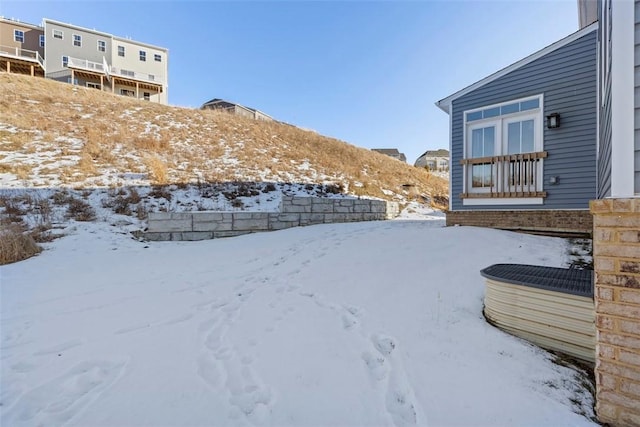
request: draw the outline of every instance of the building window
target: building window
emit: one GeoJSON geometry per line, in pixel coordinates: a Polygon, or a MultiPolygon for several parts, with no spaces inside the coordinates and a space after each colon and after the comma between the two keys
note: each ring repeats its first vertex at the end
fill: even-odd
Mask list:
{"type": "Polygon", "coordinates": [[[146,52],[141,50],[140,52],[139,50],[139,57],[140,61],[146,61],[146,52]]]}
{"type": "Polygon", "coordinates": [[[82,39],[81,35],[73,34],[73,46],[80,47],[82,46],[82,39]]]}
{"type": "Polygon", "coordinates": [[[125,89],[120,89],[120,94],[124,96],[134,97],[135,96],[135,92],[131,90],[125,89]]]}
{"type": "Polygon", "coordinates": [[[123,46],[118,46],[117,50],[118,52],[118,56],[123,57],[125,56],[125,47],[123,46]]]}
{"type": "Polygon", "coordinates": [[[45,43],[45,39],[44,35],[39,35],[39,45],[40,47],[44,47],[45,43]]]}
{"type": "Polygon", "coordinates": [[[466,111],[464,113],[465,138],[464,159],[465,189],[463,197],[478,198],[484,193],[493,198],[509,197],[536,198],[542,193],[542,159],[547,155],[543,151],[543,116],[542,95],[526,98],[466,111]]]}
{"type": "Polygon", "coordinates": [[[62,66],[64,67],[68,67],[68,56],[62,56],[62,66]]]}
{"type": "Polygon", "coordinates": [[[21,43],[24,43],[24,31],[20,30],[14,29],[14,41],[21,43]]]}
{"type": "Polygon", "coordinates": [[[144,100],[149,101],[150,99],[150,93],[148,92],[143,92],[143,96],[144,100]]]}
{"type": "Polygon", "coordinates": [[[149,74],[148,75],[148,79],[151,81],[155,81],[155,75],[149,74]]]}
{"type": "Polygon", "coordinates": [[[154,61],[159,62],[161,62],[162,58],[160,54],[154,54],[154,61]]]}
{"type": "Polygon", "coordinates": [[[100,52],[106,52],[106,42],[103,40],[98,40],[97,43],[97,50],[100,52]]]}
{"type": "Polygon", "coordinates": [[[63,39],[63,31],[55,29],[53,29],[52,32],[53,38],[58,39],[63,39]]]}
{"type": "Polygon", "coordinates": [[[101,85],[99,83],[95,83],[87,82],[86,85],[89,88],[97,89],[101,89],[101,85]]]}

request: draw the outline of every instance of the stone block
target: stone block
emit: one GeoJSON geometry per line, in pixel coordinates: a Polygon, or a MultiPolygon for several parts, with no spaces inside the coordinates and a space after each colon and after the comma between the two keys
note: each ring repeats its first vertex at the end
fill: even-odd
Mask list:
{"type": "Polygon", "coordinates": [[[608,213],[612,211],[612,199],[601,199],[599,200],[590,200],[590,209],[591,213],[595,214],[602,213],[608,213]]]}
{"type": "Polygon", "coordinates": [[[640,318],[638,321],[621,319],[619,321],[620,328],[620,332],[628,334],[636,335],[636,336],[640,337],[640,318]]]}
{"type": "MultiPolygon", "coordinates": [[[[625,394],[637,398],[635,399],[640,399],[640,383],[633,381],[623,380],[625,381],[620,381],[620,391],[625,394]]],[[[640,404],[638,408],[640,412],[640,404]]]]}
{"type": "Polygon", "coordinates": [[[623,394],[614,391],[604,390],[600,390],[597,398],[615,405],[635,411],[638,407],[638,403],[636,398],[624,396],[623,394]]]}
{"type": "Polygon", "coordinates": [[[298,222],[275,221],[270,221],[269,224],[269,230],[276,231],[274,230],[279,230],[296,227],[298,226],[298,222]]]}
{"type": "Polygon", "coordinates": [[[223,231],[213,232],[213,234],[214,238],[218,238],[233,237],[253,233],[253,231],[250,231],[247,230],[243,231],[223,231]]]}
{"type": "Polygon", "coordinates": [[[356,213],[370,213],[371,211],[371,207],[367,200],[367,202],[365,203],[357,203],[354,205],[353,212],[356,213]]]}
{"type": "Polygon", "coordinates": [[[299,222],[300,216],[300,214],[290,213],[275,213],[273,214],[269,214],[269,220],[272,221],[295,222],[299,222]]]}
{"type": "MultiPolygon", "coordinates": [[[[193,212],[192,215],[194,223],[199,222],[219,222],[224,220],[225,214],[221,212],[193,212]]],[[[230,219],[231,213],[226,214],[230,219]]]]}
{"type": "Polygon", "coordinates": [[[635,258],[640,259],[640,245],[632,245],[610,244],[606,244],[603,243],[594,245],[594,256],[614,257],[619,258],[635,258]]]}
{"type": "Polygon", "coordinates": [[[192,219],[180,219],[159,220],[149,221],[148,227],[149,231],[156,232],[173,232],[192,231],[192,219]]]}
{"type": "Polygon", "coordinates": [[[606,314],[621,317],[636,318],[640,318],[640,306],[624,304],[615,301],[611,302],[599,301],[597,309],[597,314],[606,314]]]}
{"type": "Polygon", "coordinates": [[[596,295],[597,299],[605,301],[613,301],[614,295],[614,293],[613,288],[610,288],[599,286],[597,287],[596,288],[596,295]]]}
{"type": "Polygon", "coordinates": [[[232,215],[233,220],[242,220],[253,219],[257,213],[251,212],[233,212],[232,215]]]}
{"type": "MultiPolygon", "coordinates": [[[[598,342],[608,344],[622,348],[633,349],[634,352],[640,350],[640,337],[634,337],[617,334],[613,332],[604,331],[600,330],[602,331],[598,331],[598,342]]],[[[640,381],[640,370],[636,370],[634,376],[629,378],[633,379],[638,378],[635,380],[640,381]]]]}
{"type": "Polygon", "coordinates": [[[316,199],[318,200],[314,200],[314,202],[311,207],[311,212],[314,213],[332,213],[333,211],[333,203],[322,202],[316,201],[319,200],[323,200],[321,199],[316,199]]]}
{"type": "Polygon", "coordinates": [[[149,241],[170,241],[171,239],[171,233],[165,232],[145,232],[143,235],[144,239],[148,240],[149,241]]]}
{"type": "Polygon", "coordinates": [[[618,407],[610,403],[598,401],[596,405],[596,410],[599,420],[603,422],[611,422],[616,419],[617,419],[618,415],[618,407]]]}
{"type": "Polygon", "coordinates": [[[307,205],[283,205],[281,209],[282,214],[283,213],[311,213],[311,204],[307,205]]]}
{"type": "Polygon", "coordinates": [[[182,233],[182,240],[185,241],[197,241],[204,240],[213,239],[213,232],[209,231],[207,232],[186,232],[182,233]]]}
{"type": "Polygon", "coordinates": [[[268,216],[260,217],[256,216],[249,219],[240,219],[234,218],[232,231],[250,231],[269,230],[269,223],[268,216]]]}
{"type": "Polygon", "coordinates": [[[382,213],[374,213],[366,212],[368,213],[363,213],[363,220],[366,221],[371,221],[384,220],[384,214],[382,213]]]}
{"type": "Polygon", "coordinates": [[[595,227],[607,227],[630,228],[640,228],[640,215],[633,215],[611,214],[606,215],[594,215],[593,222],[595,227]]]}
{"type": "Polygon", "coordinates": [[[354,199],[337,199],[337,206],[344,207],[353,207],[354,205],[354,199]]]}
{"type": "Polygon", "coordinates": [[[300,214],[300,225],[307,225],[320,224],[324,223],[324,214],[323,214],[304,213],[306,214],[300,214]]]}
{"type": "Polygon", "coordinates": [[[640,290],[632,290],[622,289],[620,290],[619,291],[619,300],[624,303],[627,303],[636,304],[640,305],[640,290]]]}
{"type": "Polygon", "coordinates": [[[601,314],[597,314],[596,317],[596,325],[599,331],[600,330],[604,330],[613,331],[615,327],[615,324],[613,319],[609,316],[601,314]]]}
{"type": "Polygon", "coordinates": [[[173,220],[187,220],[191,221],[193,217],[193,213],[191,212],[173,212],[171,213],[170,214],[170,218],[173,220]]]}
{"type": "Polygon", "coordinates": [[[598,228],[594,231],[593,238],[594,243],[597,242],[608,242],[612,241],[612,237],[614,236],[613,229],[607,228],[598,228]]]}
{"type": "Polygon", "coordinates": [[[611,208],[612,212],[616,212],[624,213],[633,212],[633,203],[632,199],[612,199],[612,204],[611,208]]]}
{"type": "Polygon", "coordinates": [[[332,213],[334,214],[329,214],[325,215],[325,222],[330,223],[342,223],[346,222],[349,217],[349,215],[345,213],[332,213]]]}
{"type": "Polygon", "coordinates": [[[624,230],[626,231],[621,231],[618,233],[619,239],[620,242],[625,243],[640,243],[640,230],[624,230]]]}
{"type": "Polygon", "coordinates": [[[597,386],[603,389],[612,390],[617,390],[617,380],[615,376],[604,373],[598,373],[597,377],[597,386]]]}
{"type": "Polygon", "coordinates": [[[221,231],[225,231],[232,230],[232,221],[225,222],[219,221],[221,222],[194,222],[193,227],[193,232],[206,232],[221,231]]]}
{"type": "Polygon", "coordinates": [[[380,202],[374,201],[372,202],[371,203],[371,207],[370,211],[373,213],[386,213],[387,209],[386,202],[380,202]]]}
{"type": "Polygon", "coordinates": [[[622,409],[619,416],[620,425],[625,426],[631,426],[635,427],[640,426],[640,410],[638,409],[634,410],[622,409]]]}
{"type": "Polygon", "coordinates": [[[640,369],[640,352],[628,351],[629,350],[620,349],[619,354],[620,352],[619,361],[622,363],[638,366],[638,369],[640,369]]]}
{"type": "Polygon", "coordinates": [[[615,262],[613,258],[597,257],[599,258],[594,259],[594,269],[601,272],[613,272],[615,269],[615,262]]]}
{"type": "Polygon", "coordinates": [[[342,206],[338,205],[333,208],[334,213],[349,213],[353,212],[353,206],[342,206]]]}
{"type": "Polygon", "coordinates": [[[313,200],[317,200],[315,198],[309,197],[293,197],[291,200],[291,204],[297,206],[309,206],[311,205],[313,200]]]}
{"type": "Polygon", "coordinates": [[[171,219],[171,213],[169,212],[149,212],[148,215],[148,220],[166,220],[171,219]]]}
{"type": "Polygon", "coordinates": [[[611,274],[596,272],[596,285],[605,285],[612,286],[629,288],[640,289],[640,276],[638,276],[627,274],[611,274]]]}

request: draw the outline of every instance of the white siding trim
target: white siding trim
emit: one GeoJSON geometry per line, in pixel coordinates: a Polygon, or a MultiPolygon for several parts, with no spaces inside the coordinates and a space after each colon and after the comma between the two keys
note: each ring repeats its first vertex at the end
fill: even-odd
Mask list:
{"type": "Polygon", "coordinates": [[[634,195],[634,45],[635,13],[633,0],[613,2],[611,11],[612,29],[612,44],[611,53],[612,57],[611,76],[611,127],[612,131],[611,144],[611,197],[629,197],[634,195]]]}
{"type": "Polygon", "coordinates": [[[463,200],[463,206],[480,206],[484,205],[486,206],[509,205],[539,205],[543,204],[543,198],[468,198],[463,200]]]}

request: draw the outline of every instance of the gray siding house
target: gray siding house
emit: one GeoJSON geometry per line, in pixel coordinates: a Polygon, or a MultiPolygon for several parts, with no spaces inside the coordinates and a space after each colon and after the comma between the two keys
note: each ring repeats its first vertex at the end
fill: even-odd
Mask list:
{"type": "Polygon", "coordinates": [[[437,106],[450,115],[450,205],[446,224],[476,225],[535,231],[590,233],[592,224],[588,201],[596,197],[597,99],[597,46],[598,26],[596,22],[541,50],[437,102],[437,106]]]}
{"type": "Polygon", "coordinates": [[[114,36],[110,34],[44,18],[43,22],[44,40],[44,60],[45,76],[52,79],[108,91],[122,95],[134,97],[164,104],[168,104],[168,49],[114,36]]]}
{"type": "Polygon", "coordinates": [[[274,119],[270,116],[258,110],[235,103],[216,98],[214,98],[204,103],[201,107],[201,109],[221,110],[244,117],[258,120],[273,121],[274,119]]]}

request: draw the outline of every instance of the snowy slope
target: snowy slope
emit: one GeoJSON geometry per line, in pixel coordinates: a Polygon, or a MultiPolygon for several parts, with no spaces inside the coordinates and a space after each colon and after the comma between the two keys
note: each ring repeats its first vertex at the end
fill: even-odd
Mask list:
{"type": "Polygon", "coordinates": [[[75,223],[68,236],[49,244],[42,255],[0,268],[1,326],[1,425],[6,426],[66,425],[85,426],[231,426],[260,425],[287,426],[528,425],[591,425],[590,421],[574,411],[591,411],[592,400],[577,371],[555,364],[548,353],[487,325],[482,315],[484,284],[478,270],[496,262],[518,262],[562,266],[568,256],[565,240],[476,228],[444,227],[441,214],[415,210],[404,218],[424,217],[421,221],[412,220],[324,225],[201,242],[138,242],[104,222],[75,223]],[[582,408],[575,408],[572,401],[582,401],[582,408]]]}

